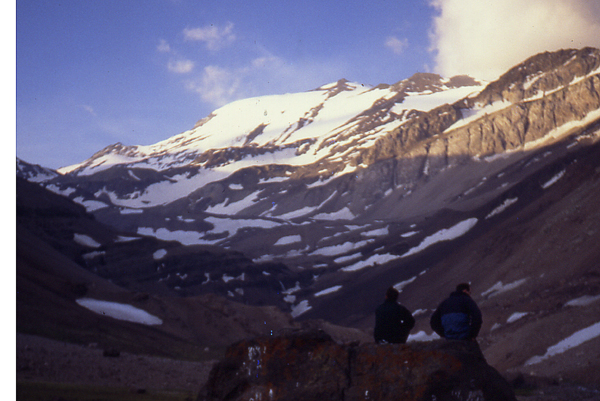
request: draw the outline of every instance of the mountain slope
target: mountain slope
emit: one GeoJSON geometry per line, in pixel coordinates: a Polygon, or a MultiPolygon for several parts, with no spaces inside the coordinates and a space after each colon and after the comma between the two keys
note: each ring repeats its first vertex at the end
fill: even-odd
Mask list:
{"type": "MultiPolygon", "coordinates": [[[[227,105],[200,121],[194,129],[148,147],[114,145],[80,164],[61,171],[68,173],[44,181],[44,186],[84,204],[100,221],[121,229],[189,245],[215,245],[235,250],[256,261],[282,262],[297,273],[300,287],[321,286],[299,270],[315,269],[314,275],[336,274],[337,280],[343,282],[345,272],[394,261],[439,229],[426,226],[435,215],[440,227],[450,228],[461,222],[459,214],[482,207],[521,181],[560,159],[568,150],[548,153],[544,148],[567,137],[580,142],[579,131],[600,118],[600,58],[598,50],[589,48],[541,54],[528,59],[485,87],[466,77],[447,80],[432,74],[419,74],[393,85],[368,88],[342,80],[306,93],[248,99],[227,105]],[[399,235],[406,239],[391,248],[377,245],[380,237],[399,235]]],[[[252,302],[250,297],[239,296],[246,302],[252,302]]]]}
{"type": "MultiPolygon", "coordinates": [[[[83,258],[93,248],[97,252],[105,252],[113,242],[118,245],[122,255],[142,255],[141,259],[123,258],[133,266],[143,260],[143,252],[152,253],[173,245],[153,239],[145,240],[130,234],[117,232],[97,222],[78,205],[64,198],[18,178],[17,183],[17,247],[16,251],[17,331],[82,344],[97,343],[101,348],[187,359],[213,358],[232,342],[251,336],[267,334],[277,329],[300,327],[289,316],[273,306],[252,306],[240,304],[210,293],[200,296],[183,297],[153,286],[150,292],[141,291],[142,284],[134,284],[127,288],[120,287],[91,271],[83,258]],[[149,313],[160,320],[160,324],[150,324],[111,317],[110,312],[98,313],[82,306],[81,299],[110,302],[123,308],[134,308],[149,313]],[[105,242],[104,249],[93,247],[93,241],[83,233],[88,233],[105,242]]],[[[365,338],[363,333],[317,322],[310,322],[317,327],[324,327],[336,338],[365,338]]],[[[228,258],[224,250],[212,255],[212,263],[223,265],[228,258]]],[[[188,257],[194,258],[198,255],[188,251],[188,257]]],[[[204,250],[204,257],[212,251],[204,250]]]]}

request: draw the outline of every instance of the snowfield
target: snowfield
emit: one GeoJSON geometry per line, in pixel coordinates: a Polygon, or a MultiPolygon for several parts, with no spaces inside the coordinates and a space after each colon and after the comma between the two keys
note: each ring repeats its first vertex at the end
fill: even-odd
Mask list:
{"type": "MultiPolygon", "coordinates": [[[[214,111],[194,128],[152,145],[142,146],[122,146],[99,153],[87,161],[59,169],[60,174],[75,173],[81,176],[90,175],[118,165],[126,165],[130,168],[144,168],[159,171],[174,167],[189,166],[197,156],[209,151],[246,147],[271,149],[258,155],[249,153],[236,160],[212,166],[193,164],[200,170],[194,175],[182,174],[151,185],[134,196],[122,197],[106,189],[94,195],[107,195],[113,204],[130,208],[144,208],[169,203],[211,183],[222,180],[244,167],[274,165],[305,166],[327,159],[334,161],[346,160],[359,149],[369,147],[378,139],[404,123],[407,119],[393,118],[365,131],[360,126],[365,117],[363,113],[378,102],[387,101],[398,95],[392,88],[375,88],[356,83],[339,81],[308,92],[257,97],[235,101],[214,111]]],[[[445,89],[440,92],[407,93],[388,112],[398,115],[414,110],[426,112],[444,104],[449,104],[483,89],[480,85],[445,89]]],[[[253,203],[256,194],[234,204],[215,205],[209,212],[220,214],[234,214],[253,203]]],[[[348,209],[338,215],[320,214],[316,219],[350,219],[355,218],[348,209]]],[[[344,170],[311,185],[323,185],[340,175],[353,172],[357,167],[346,165],[344,170]]],[[[93,204],[86,202],[86,207],[97,209],[105,206],[101,202],[93,204]]],[[[139,177],[130,170],[129,177],[139,181],[139,177]]],[[[232,185],[230,189],[242,189],[241,185],[232,185]]],[[[287,177],[278,177],[276,181],[284,181],[287,177]]]]}

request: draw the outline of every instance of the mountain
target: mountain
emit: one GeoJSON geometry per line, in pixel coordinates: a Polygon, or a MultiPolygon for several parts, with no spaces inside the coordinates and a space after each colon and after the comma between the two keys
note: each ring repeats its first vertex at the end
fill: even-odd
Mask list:
{"type": "Polygon", "coordinates": [[[17,174],[84,206],[97,223],[139,239],[134,251],[113,237],[69,227],[68,238],[90,237],[93,245],[70,254],[82,268],[129,290],[187,298],[215,294],[246,305],[274,305],[299,320],[316,319],[372,331],[373,312],[390,284],[401,290],[400,301],[416,313],[418,339],[429,336],[428,315],[459,281],[470,281],[485,318],[480,344],[491,364],[505,371],[560,377],[591,383],[597,382],[600,299],[598,185],[600,170],[600,50],[586,48],[534,55],[489,84],[464,76],[446,79],[434,74],[419,74],[395,84],[369,87],[343,80],[307,92],[239,100],[217,110],[185,132],[150,146],[111,145],[79,164],[49,172],[18,161],[17,174]]]}

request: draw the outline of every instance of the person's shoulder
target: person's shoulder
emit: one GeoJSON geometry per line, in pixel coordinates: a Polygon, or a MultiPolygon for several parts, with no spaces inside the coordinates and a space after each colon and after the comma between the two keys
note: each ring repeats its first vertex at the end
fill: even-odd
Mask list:
{"type": "Polygon", "coordinates": [[[475,301],[471,296],[464,294],[464,296],[461,296],[461,298],[462,302],[466,303],[474,307],[477,307],[477,303],[475,301]]]}
{"type": "Polygon", "coordinates": [[[377,310],[381,310],[385,309],[389,307],[387,302],[382,302],[384,303],[379,304],[376,309],[377,310]]]}

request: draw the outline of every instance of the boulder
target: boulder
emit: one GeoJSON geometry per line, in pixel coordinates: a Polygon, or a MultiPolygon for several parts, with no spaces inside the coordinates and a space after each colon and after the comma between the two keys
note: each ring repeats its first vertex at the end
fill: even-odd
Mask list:
{"type": "Polygon", "coordinates": [[[516,399],[510,384],[493,368],[487,364],[476,342],[450,341],[415,342],[408,344],[338,344],[322,330],[305,331],[296,331],[240,341],[230,346],[223,360],[215,365],[206,384],[199,393],[198,401],[231,401],[268,400],[305,401],[398,400],[507,401],[516,399]]]}

